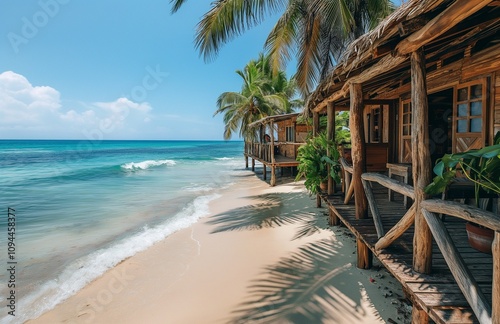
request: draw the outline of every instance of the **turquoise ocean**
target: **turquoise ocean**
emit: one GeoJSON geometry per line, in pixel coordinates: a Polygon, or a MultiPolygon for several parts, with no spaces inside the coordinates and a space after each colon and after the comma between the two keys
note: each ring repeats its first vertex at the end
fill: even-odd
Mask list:
{"type": "Polygon", "coordinates": [[[208,214],[208,203],[220,196],[219,192],[236,181],[235,174],[245,166],[242,158],[243,142],[207,141],[102,141],[0,140],[0,206],[2,213],[0,220],[0,250],[2,269],[7,269],[7,208],[15,208],[16,314],[15,319],[7,315],[8,275],[6,270],[0,271],[1,323],[21,322],[38,316],[70,296],[123,260],[147,248],[178,230],[189,226],[208,214]]]}

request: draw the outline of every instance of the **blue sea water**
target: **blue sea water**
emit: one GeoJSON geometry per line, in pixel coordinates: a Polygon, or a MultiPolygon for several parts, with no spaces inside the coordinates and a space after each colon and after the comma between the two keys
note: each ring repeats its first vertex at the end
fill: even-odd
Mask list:
{"type": "MultiPolygon", "coordinates": [[[[208,202],[218,197],[218,191],[232,184],[235,170],[242,169],[243,142],[203,141],[99,141],[0,140],[0,208],[2,212],[0,219],[0,253],[3,267],[7,266],[7,208],[15,208],[16,224],[15,228],[16,294],[17,305],[15,323],[37,316],[73,294],[106,271],[128,257],[143,250],[178,230],[189,226],[208,213],[208,202]]],[[[5,306],[8,293],[8,272],[0,271],[0,303],[5,306]]],[[[4,312],[0,317],[4,323],[13,319],[4,312]]]]}

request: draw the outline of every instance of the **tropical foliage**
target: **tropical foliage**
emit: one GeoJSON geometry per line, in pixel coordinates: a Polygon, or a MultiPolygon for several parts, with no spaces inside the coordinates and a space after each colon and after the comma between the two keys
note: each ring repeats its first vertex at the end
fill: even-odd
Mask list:
{"type": "MultiPolygon", "coordinates": [[[[297,72],[296,79],[303,95],[307,95],[314,87],[316,83],[324,77],[343,52],[345,48],[352,40],[357,38],[374,26],[395,8],[390,0],[295,0],[285,1],[275,0],[253,1],[231,0],[216,0],[211,4],[211,8],[202,18],[198,25],[195,40],[196,46],[207,61],[216,56],[221,46],[250,28],[260,23],[270,14],[280,13],[281,16],[268,36],[265,46],[270,53],[274,72],[284,68],[294,54],[297,58],[297,72]]],[[[187,0],[171,0],[172,6],[172,12],[176,12],[187,0]]]]}
{"type": "Polygon", "coordinates": [[[299,164],[297,168],[298,172],[296,177],[296,181],[305,178],[305,187],[313,194],[319,191],[321,183],[327,181],[329,174],[338,184],[340,180],[339,174],[340,170],[340,165],[338,161],[339,157],[339,153],[335,146],[335,144],[327,139],[326,134],[322,133],[319,135],[308,139],[305,144],[298,148],[297,160],[299,164]],[[330,168],[330,173],[328,173],[328,165],[330,168]]]}
{"type": "MultiPolygon", "coordinates": [[[[346,143],[350,143],[351,140],[349,126],[349,111],[341,111],[336,114],[335,119],[335,141],[337,144],[346,143]]],[[[327,116],[321,116],[319,125],[321,130],[326,130],[327,126],[327,116]]],[[[304,118],[304,115],[301,115],[297,120],[298,123],[305,123],[312,126],[312,118],[304,118]]]]}
{"type": "Polygon", "coordinates": [[[481,189],[490,192],[500,194],[500,131],[495,135],[495,144],[478,150],[470,150],[466,152],[453,154],[447,154],[438,160],[433,170],[436,175],[432,183],[427,186],[425,190],[428,194],[435,194],[443,192],[447,187],[459,174],[464,176],[475,184],[475,190],[476,206],[479,206],[479,194],[481,189]]]}
{"type": "Polygon", "coordinates": [[[262,118],[273,115],[292,112],[293,109],[302,106],[302,101],[295,98],[297,87],[293,78],[288,79],[284,71],[273,74],[269,63],[269,58],[261,54],[257,60],[250,61],[243,70],[235,71],[243,79],[243,85],[240,92],[224,92],[218,97],[217,104],[217,109],[214,115],[220,114],[224,114],[223,120],[225,124],[224,139],[230,139],[234,133],[239,130],[239,136],[249,140],[254,137],[253,130],[248,127],[249,124],[262,118]]]}

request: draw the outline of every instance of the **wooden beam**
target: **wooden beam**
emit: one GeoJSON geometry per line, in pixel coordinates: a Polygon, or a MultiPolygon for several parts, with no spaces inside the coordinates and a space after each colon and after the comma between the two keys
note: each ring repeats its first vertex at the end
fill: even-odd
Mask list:
{"type": "MultiPolygon", "coordinates": [[[[333,102],[329,102],[327,105],[327,138],[330,142],[331,141],[335,142],[335,108],[333,102]]],[[[330,166],[329,164],[327,168],[328,170],[328,190],[327,188],[328,195],[332,195],[335,191],[335,184],[333,179],[330,175],[330,166]]],[[[327,155],[330,156],[331,152],[330,153],[328,149],[327,151],[327,155]]]]}
{"type": "Polygon", "coordinates": [[[397,56],[405,55],[413,52],[432,41],[443,34],[466,18],[488,5],[493,0],[471,0],[467,1],[457,1],[450,6],[430,21],[422,28],[401,41],[396,47],[395,51],[397,56]]]}
{"type": "Polygon", "coordinates": [[[411,94],[412,114],[412,166],[414,185],[416,211],[415,222],[415,229],[413,245],[413,266],[414,270],[420,273],[430,273],[432,265],[432,235],[424,217],[421,212],[420,203],[427,198],[424,189],[431,181],[431,177],[432,171],[429,147],[428,120],[428,105],[425,64],[425,56],[422,49],[411,54],[411,78],[412,90],[411,94]]]}
{"type": "Polygon", "coordinates": [[[447,201],[435,199],[429,199],[421,202],[421,207],[433,213],[444,214],[460,218],[497,231],[500,231],[500,215],[469,205],[467,205],[452,201],[447,201]]]}
{"type": "Polygon", "coordinates": [[[459,287],[480,323],[492,323],[491,314],[491,307],[478,285],[469,269],[467,267],[453,241],[440,218],[437,215],[423,209],[421,211],[430,227],[435,240],[449,268],[459,287]]]}
{"type": "Polygon", "coordinates": [[[363,180],[371,181],[376,182],[387,188],[399,193],[412,199],[415,199],[414,189],[412,186],[388,177],[384,175],[376,173],[365,173],[361,175],[363,180]]]}
{"type": "Polygon", "coordinates": [[[389,246],[413,225],[415,217],[415,213],[416,209],[414,203],[410,208],[394,227],[389,230],[384,236],[379,239],[375,245],[375,249],[379,250],[385,248],[389,246]]]}
{"type": "Polygon", "coordinates": [[[384,231],[382,223],[380,214],[372,190],[370,183],[365,180],[362,179],[362,182],[365,192],[369,206],[374,222],[377,234],[377,236],[379,239],[384,236],[384,231]]]}

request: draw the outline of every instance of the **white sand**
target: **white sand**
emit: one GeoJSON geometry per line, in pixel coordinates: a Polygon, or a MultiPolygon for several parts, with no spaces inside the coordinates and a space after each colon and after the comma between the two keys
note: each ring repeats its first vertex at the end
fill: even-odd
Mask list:
{"type": "Polygon", "coordinates": [[[383,269],[378,266],[371,270],[356,269],[355,241],[344,228],[327,229],[325,209],[316,209],[314,200],[305,193],[302,184],[293,182],[272,188],[249,172],[242,171],[241,181],[224,191],[221,197],[210,204],[211,215],[189,228],[177,232],[149,249],[126,260],[56,307],[31,323],[246,323],[250,322],[289,323],[409,323],[398,311],[404,307],[400,285],[383,269]]]}

